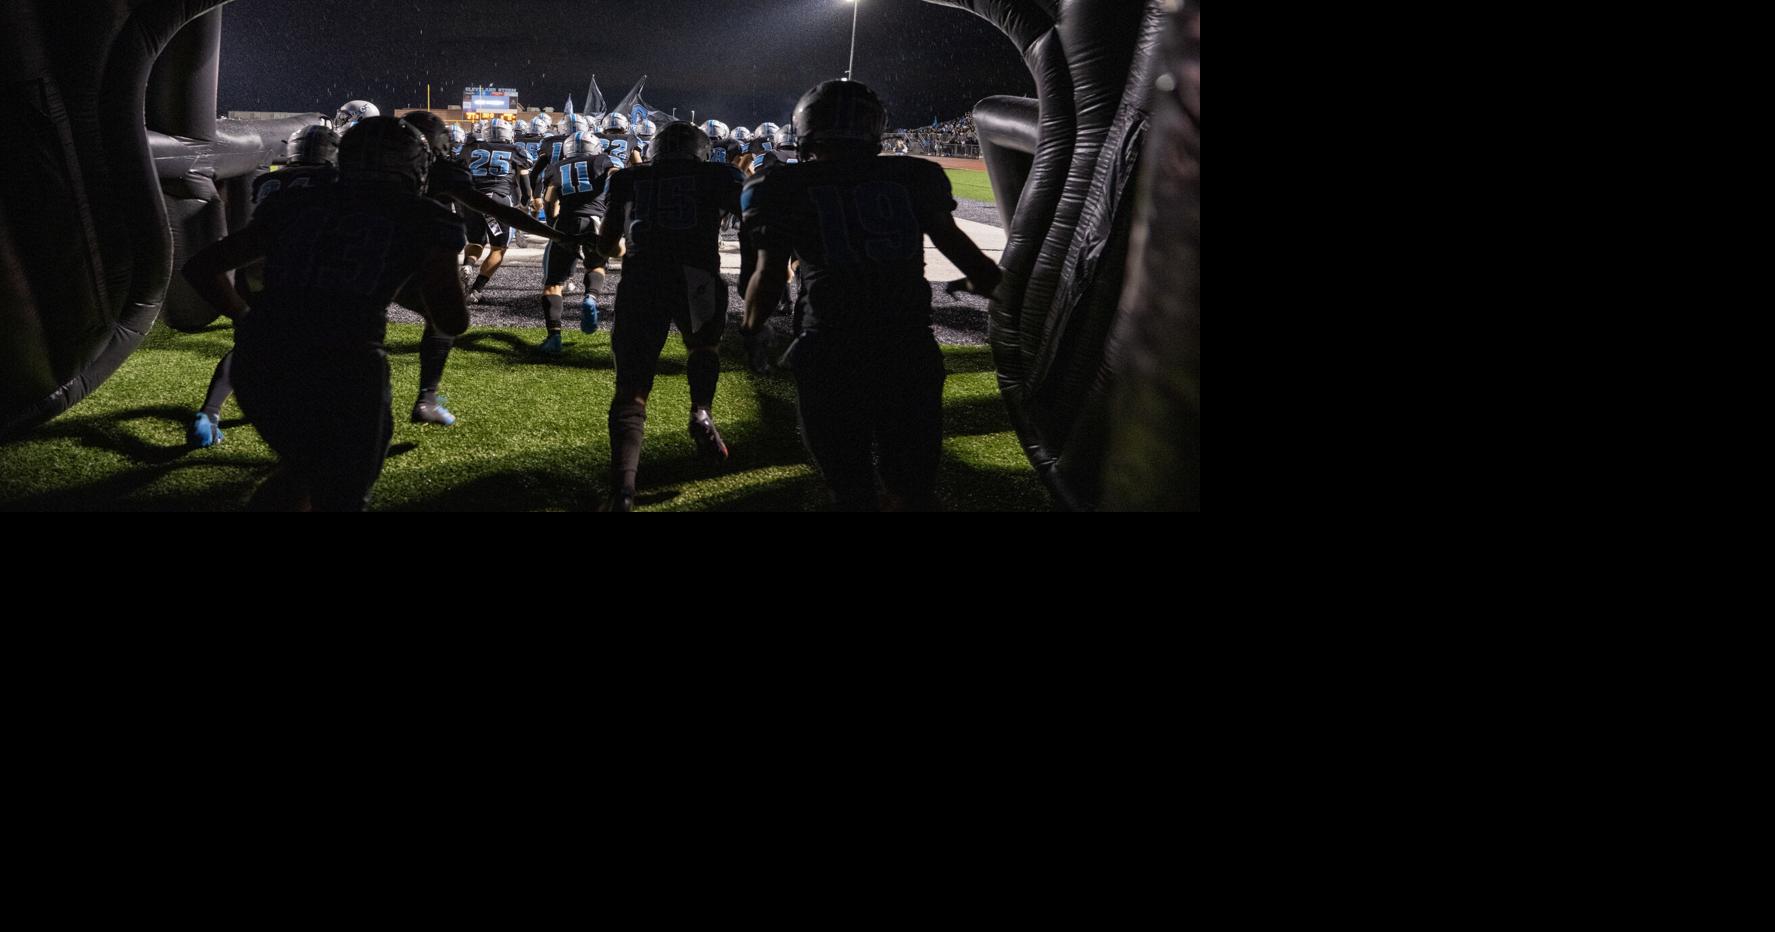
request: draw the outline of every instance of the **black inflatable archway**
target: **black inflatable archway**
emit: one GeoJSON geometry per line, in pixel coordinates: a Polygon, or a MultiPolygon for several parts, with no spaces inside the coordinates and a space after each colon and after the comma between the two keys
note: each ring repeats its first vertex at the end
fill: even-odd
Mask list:
{"type": "Polygon", "coordinates": [[[1006,278],[991,306],[991,334],[1001,389],[1029,459],[1064,508],[1200,509],[1199,303],[1199,3],[1174,0],[926,0],[970,11],[995,24],[1016,44],[1035,80],[1040,100],[992,96],[980,102],[973,113],[987,168],[1010,234],[1002,263],[1006,278]]]}
{"type": "MultiPolygon", "coordinates": [[[[981,101],[975,114],[987,167],[1009,229],[1003,285],[992,303],[992,342],[1004,399],[1030,460],[1064,508],[1200,509],[1200,343],[1199,0],[926,0],[972,12],[995,24],[1015,43],[1035,78],[1040,100],[994,97],[981,101]]],[[[158,316],[183,331],[201,329],[215,318],[172,274],[175,264],[245,220],[249,176],[275,154],[290,131],[322,115],[256,124],[217,120],[215,112],[222,0],[10,0],[0,7],[0,29],[13,53],[0,59],[0,80],[25,112],[7,171],[0,174],[0,440],[48,420],[83,398],[126,359],[158,316]]]]}
{"type": "Polygon", "coordinates": [[[158,316],[182,330],[202,329],[216,316],[172,275],[176,263],[246,219],[249,176],[278,151],[290,131],[321,116],[248,124],[216,119],[216,87],[223,0],[8,0],[0,10],[0,30],[11,53],[0,59],[0,81],[23,110],[26,129],[10,136],[14,161],[0,177],[0,440],[62,413],[105,380],[140,342],[158,316]]]}

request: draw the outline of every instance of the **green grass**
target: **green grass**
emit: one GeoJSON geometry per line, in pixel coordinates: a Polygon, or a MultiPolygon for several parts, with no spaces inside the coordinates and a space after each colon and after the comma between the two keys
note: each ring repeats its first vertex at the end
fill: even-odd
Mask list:
{"type": "MultiPolygon", "coordinates": [[[[389,458],[373,495],[373,511],[594,510],[605,494],[609,461],[606,415],[615,382],[608,330],[589,337],[568,329],[568,353],[550,360],[528,352],[544,333],[539,329],[476,328],[460,340],[449,361],[443,389],[460,421],[450,428],[412,425],[405,418],[417,385],[419,325],[390,325],[388,340],[395,398],[395,430],[389,458]]],[[[0,446],[0,510],[240,510],[275,465],[275,456],[231,399],[222,412],[225,442],[201,451],[184,447],[185,429],[201,400],[216,361],[233,343],[226,322],[197,334],[180,334],[159,326],[121,368],[88,399],[30,434],[0,446]]],[[[637,496],[642,511],[817,510],[826,507],[827,493],[796,435],[794,383],[786,373],[755,377],[740,364],[736,335],[729,332],[715,414],[733,453],[729,466],[715,472],[696,463],[686,427],[688,404],[684,349],[675,335],[668,343],[652,399],[637,496]]],[[[1047,510],[1049,501],[1010,431],[987,347],[948,347],[944,455],[939,493],[951,510],[1047,510]]]]}
{"type": "Polygon", "coordinates": [[[990,203],[996,203],[986,172],[982,171],[958,169],[943,169],[950,179],[954,195],[957,197],[990,203]]]}

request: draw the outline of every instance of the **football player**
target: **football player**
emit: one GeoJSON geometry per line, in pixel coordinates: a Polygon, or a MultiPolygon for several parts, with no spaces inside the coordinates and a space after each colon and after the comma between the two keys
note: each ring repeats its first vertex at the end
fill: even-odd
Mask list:
{"type": "MultiPolygon", "coordinates": [[[[278,191],[330,185],[337,179],[338,149],[340,138],[330,125],[316,124],[296,130],[286,141],[285,164],[254,179],[250,198],[255,208],[278,191]]],[[[213,373],[204,403],[188,430],[187,443],[194,447],[209,447],[224,440],[224,434],[218,425],[222,405],[233,392],[232,369],[234,354],[232,349],[222,357],[213,373]]],[[[257,263],[251,263],[237,274],[247,300],[254,300],[263,289],[263,268],[257,263]]]]}
{"type": "Polygon", "coordinates": [[[241,406],[279,458],[296,500],[315,510],[363,511],[383,464],[391,435],[389,367],[383,345],[387,308],[404,282],[417,278],[418,309],[441,333],[462,334],[469,322],[455,270],[455,256],[464,243],[460,221],[445,208],[421,195],[432,159],[427,141],[413,125],[394,118],[372,117],[361,120],[341,141],[339,183],[291,188],[265,201],[247,227],[200,251],[182,270],[186,278],[202,297],[240,320],[235,370],[241,406]],[[250,312],[225,273],[263,257],[267,287],[250,312]]]}
{"type": "Polygon", "coordinates": [[[645,119],[640,123],[632,126],[636,142],[636,148],[643,162],[651,157],[650,148],[653,139],[657,134],[658,130],[655,122],[649,119],[645,119]]]}
{"type": "MultiPolygon", "coordinates": [[[[498,202],[508,205],[528,204],[532,199],[530,191],[530,162],[528,150],[516,143],[512,125],[497,120],[488,128],[488,140],[472,145],[465,150],[465,159],[477,191],[498,202]]],[[[469,243],[463,275],[466,282],[471,272],[468,264],[482,259],[478,273],[468,287],[468,301],[472,304],[481,301],[481,292],[500,266],[511,241],[511,225],[494,216],[485,216],[482,223],[469,223],[469,243]]]]}
{"type": "MultiPolygon", "coordinates": [[[[596,234],[607,208],[608,177],[620,168],[603,150],[603,143],[595,133],[585,132],[569,139],[563,150],[563,160],[554,164],[545,182],[544,202],[554,218],[554,225],[560,232],[579,237],[596,234]]],[[[586,269],[586,293],[582,303],[581,332],[596,333],[600,315],[595,296],[601,292],[605,279],[605,260],[596,250],[551,243],[544,251],[544,307],[548,336],[537,352],[554,355],[563,352],[561,340],[563,292],[577,259],[583,258],[586,269]]]]}
{"type": "Polygon", "coordinates": [[[729,452],[710,416],[719,376],[718,346],[725,326],[727,287],[720,274],[719,229],[723,214],[737,211],[742,177],[735,167],[709,163],[709,138],[692,124],[680,122],[667,125],[655,139],[653,161],[611,175],[608,211],[598,239],[597,250],[606,257],[625,256],[624,236],[628,244],[617,292],[618,313],[612,335],[617,387],[609,414],[613,488],[608,511],[632,511],[649,395],[654,381],[659,356],[672,325],[676,325],[689,352],[687,367],[691,405],[689,431],[702,457],[724,463],[729,452]]]}
{"type": "Polygon", "coordinates": [[[743,201],[758,268],[748,286],[742,335],[754,340],[780,299],[791,254],[801,258],[800,331],[790,354],[804,440],[841,510],[933,510],[942,438],[943,359],[931,331],[931,289],[924,276],[925,236],[968,276],[951,287],[989,296],[1000,282],[1000,269],[954,224],[950,182],[940,166],[926,159],[877,157],[887,117],[880,99],[861,82],[834,80],[813,88],[798,103],[793,119],[804,161],[771,169],[748,184],[743,201]],[[876,462],[887,499],[877,496],[876,462]]]}
{"type": "Polygon", "coordinates": [[[605,151],[621,168],[641,164],[639,152],[636,146],[636,141],[630,132],[630,124],[626,116],[619,113],[605,115],[597,133],[604,144],[605,151]]]}
{"type": "Polygon", "coordinates": [[[711,142],[710,161],[722,164],[734,165],[742,151],[740,144],[731,139],[731,134],[727,125],[715,120],[709,120],[703,124],[702,129],[711,142]]]}
{"type": "MultiPolygon", "coordinates": [[[[522,209],[500,201],[480,191],[466,164],[450,156],[447,128],[436,115],[426,111],[413,111],[402,118],[420,130],[433,145],[433,160],[425,190],[426,196],[457,209],[466,230],[486,230],[487,218],[533,234],[563,241],[564,246],[582,245],[531,216],[522,209]]],[[[420,389],[410,418],[413,422],[450,426],[457,418],[438,400],[441,381],[454,339],[428,325],[420,347],[420,389]]]]}
{"type": "Polygon", "coordinates": [[[459,156],[467,140],[467,134],[459,124],[450,124],[448,129],[452,156],[459,156]]]}

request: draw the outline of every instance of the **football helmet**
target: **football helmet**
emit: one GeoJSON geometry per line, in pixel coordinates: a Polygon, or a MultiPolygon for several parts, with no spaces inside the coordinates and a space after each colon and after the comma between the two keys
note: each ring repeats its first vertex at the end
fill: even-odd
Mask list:
{"type": "Polygon", "coordinates": [[[711,156],[712,142],[706,132],[687,122],[675,122],[666,126],[654,139],[649,149],[653,161],[675,158],[707,162],[711,156]]]}
{"type": "Polygon", "coordinates": [[[755,131],[754,136],[759,139],[774,141],[781,129],[780,125],[770,122],[766,122],[759,125],[755,131]]]}
{"type": "Polygon", "coordinates": [[[601,125],[602,132],[606,135],[619,135],[628,134],[630,130],[629,119],[620,113],[609,113],[603,119],[601,125]]]}
{"type": "Polygon", "coordinates": [[[775,135],[774,142],[777,148],[782,149],[793,149],[797,148],[797,138],[792,127],[782,127],[775,135]]]}
{"type": "Polygon", "coordinates": [[[749,143],[752,138],[752,134],[750,130],[743,126],[732,128],[728,138],[743,144],[749,143]]]}
{"type": "Polygon", "coordinates": [[[592,127],[591,121],[585,115],[579,114],[575,114],[571,119],[571,132],[575,134],[591,129],[592,127]]]}
{"type": "Polygon", "coordinates": [[[537,135],[546,135],[549,133],[551,126],[549,119],[545,116],[539,115],[530,122],[530,133],[537,135]]]}
{"type": "Polygon", "coordinates": [[[512,125],[501,121],[495,121],[489,128],[487,132],[488,141],[496,143],[513,143],[515,135],[512,125]]]}
{"type": "Polygon", "coordinates": [[[603,142],[596,133],[588,130],[568,137],[563,143],[562,154],[563,158],[571,158],[586,155],[594,155],[602,153],[605,147],[603,142]]]}
{"type": "Polygon", "coordinates": [[[455,124],[451,124],[448,130],[451,142],[453,146],[461,146],[466,144],[467,134],[460,125],[455,124]]]}
{"type": "Polygon", "coordinates": [[[658,132],[658,128],[654,121],[648,119],[634,127],[634,134],[645,140],[654,137],[658,132]]]}
{"type": "Polygon", "coordinates": [[[726,140],[729,135],[729,129],[726,124],[712,119],[703,123],[702,130],[712,142],[726,140]]]}
{"type": "Polygon", "coordinates": [[[879,145],[887,120],[885,107],[877,95],[865,85],[855,81],[831,80],[821,84],[806,93],[797,104],[792,121],[798,139],[811,145],[826,142],[846,142],[879,145]]]}
{"type": "Polygon", "coordinates": [[[403,120],[377,116],[362,120],[346,134],[339,144],[339,170],[345,179],[366,177],[372,180],[386,180],[397,179],[416,193],[424,188],[431,164],[430,144],[418,128],[403,120]]]}
{"type": "Polygon", "coordinates": [[[333,122],[333,128],[339,131],[355,125],[362,120],[380,115],[379,109],[372,103],[362,100],[354,100],[345,104],[338,110],[333,122]]]}
{"type": "Polygon", "coordinates": [[[337,165],[340,137],[329,124],[315,124],[298,129],[286,139],[286,161],[294,165],[337,165]]]}
{"type": "Polygon", "coordinates": [[[452,155],[452,144],[448,128],[443,120],[430,111],[414,110],[399,118],[416,127],[428,141],[434,157],[446,157],[452,155]]]}

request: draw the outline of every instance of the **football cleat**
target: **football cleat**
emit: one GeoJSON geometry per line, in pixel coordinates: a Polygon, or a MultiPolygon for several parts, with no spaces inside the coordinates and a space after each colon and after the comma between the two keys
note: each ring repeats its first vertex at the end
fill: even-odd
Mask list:
{"type": "Polygon", "coordinates": [[[602,512],[625,513],[632,513],[634,509],[634,492],[625,490],[619,490],[614,492],[601,508],[602,512]]]}
{"type": "Polygon", "coordinates": [[[729,455],[729,450],[715,426],[709,413],[703,410],[696,410],[692,412],[688,430],[696,445],[699,456],[716,465],[725,463],[729,455]]]}
{"type": "Polygon", "coordinates": [[[472,305],[477,305],[481,303],[483,299],[482,290],[474,289],[470,289],[465,296],[465,303],[472,305]]]}
{"type": "Polygon", "coordinates": [[[535,353],[547,355],[561,355],[564,351],[561,332],[551,332],[543,342],[535,348],[535,353]]]}
{"type": "Polygon", "coordinates": [[[199,411],[188,431],[187,439],[188,445],[199,448],[206,448],[221,442],[224,438],[216,417],[199,411]]]}
{"type": "Polygon", "coordinates": [[[443,398],[433,401],[420,400],[413,407],[410,418],[411,422],[417,424],[429,423],[444,426],[450,426],[456,421],[456,417],[444,407],[443,398]]]}
{"type": "Polygon", "coordinates": [[[598,305],[596,299],[588,293],[581,301],[582,313],[580,324],[581,332],[589,334],[596,333],[598,329],[600,318],[598,305]]]}

